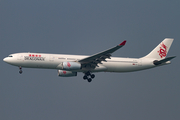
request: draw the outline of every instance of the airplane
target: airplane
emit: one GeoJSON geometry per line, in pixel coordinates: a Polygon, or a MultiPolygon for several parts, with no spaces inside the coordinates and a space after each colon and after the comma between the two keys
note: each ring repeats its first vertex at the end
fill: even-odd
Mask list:
{"type": "Polygon", "coordinates": [[[87,82],[91,82],[95,77],[96,76],[92,73],[99,72],[129,72],[143,70],[160,66],[170,64],[170,60],[176,57],[176,56],[166,58],[168,52],[174,39],[170,38],[165,38],[158,46],[153,49],[150,53],[143,57],[139,58],[131,58],[111,57],[112,53],[124,46],[126,44],[126,40],[121,43],[118,45],[109,49],[90,56],[78,55],[56,54],[34,53],[27,52],[25,53],[19,53],[11,54],[7,57],[2,60],[6,62],[7,63],[19,67],[19,73],[22,74],[22,67],[29,68],[34,68],[53,69],[57,69],[58,73],[58,76],[64,77],[68,77],[77,76],[77,72],[81,72],[84,73],[83,79],[89,81],[87,82]]]}

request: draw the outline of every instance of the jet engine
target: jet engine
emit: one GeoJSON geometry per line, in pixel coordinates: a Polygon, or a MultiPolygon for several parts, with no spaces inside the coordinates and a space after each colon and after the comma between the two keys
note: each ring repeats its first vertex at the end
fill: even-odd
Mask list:
{"type": "Polygon", "coordinates": [[[77,72],[67,71],[62,70],[58,70],[58,76],[63,77],[68,77],[77,76],[77,72]]]}
{"type": "Polygon", "coordinates": [[[81,69],[81,64],[77,62],[63,62],[61,65],[63,70],[77,70],[81,69]]]}

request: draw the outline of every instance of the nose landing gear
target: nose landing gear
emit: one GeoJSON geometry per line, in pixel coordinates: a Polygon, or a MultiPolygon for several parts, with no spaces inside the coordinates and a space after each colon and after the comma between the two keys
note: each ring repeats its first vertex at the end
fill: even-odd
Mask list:
{"type": "Polygon", "coordinates": [[[90,73],[89,71],[87,72],[86,72],[83,78],[83,79],[89,81],[87,82],[91,82],[94,77],[95,79],[95,75],[90,73]]]}
{"type": "Polygon", "coordinates": [[[19,73],[22,74],[23,70],[22,72],[22,67],[19,67],[19,73]]]}

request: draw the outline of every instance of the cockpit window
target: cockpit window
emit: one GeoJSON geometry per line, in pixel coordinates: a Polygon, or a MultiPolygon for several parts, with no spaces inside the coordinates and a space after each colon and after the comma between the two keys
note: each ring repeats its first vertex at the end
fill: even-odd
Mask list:
{"type": "Polygon", "coordinates": [[[14,57],[11,55],[7,56],[10,57],[14,57]]]}

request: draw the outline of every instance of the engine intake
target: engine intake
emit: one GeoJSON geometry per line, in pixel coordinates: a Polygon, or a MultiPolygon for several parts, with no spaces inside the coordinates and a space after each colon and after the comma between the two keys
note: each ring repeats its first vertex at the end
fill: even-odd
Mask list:
{"type": "Polygon", "coordinates": [[[58,76],[63,77],[68,77],[77,76],[77,72],[67,71],[62,70],[58,70],[58,76]]]}

